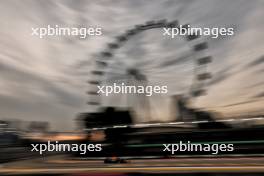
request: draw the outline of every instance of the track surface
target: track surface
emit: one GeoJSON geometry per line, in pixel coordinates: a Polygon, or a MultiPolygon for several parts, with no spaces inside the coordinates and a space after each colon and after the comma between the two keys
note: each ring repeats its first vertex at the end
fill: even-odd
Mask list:
{"type": "Polygon", "coordinates": [[[0,165],[0,174],[36,174],[59,173],[63,173],[67,174],[72,173],[140,173],[199,173],[203,172],[210,173],[228,172],[245,173],[254,173],[252,172],[264,173],[264,157],[242,157],[210,158],[191,158],[157,159],[128,160],[128,163],[124,164],[104,164],[102,160],[77,160],[73,158],[69,158],[64,156],[54,156],[45,158],[31,159],[4,164],[0,165]]]}

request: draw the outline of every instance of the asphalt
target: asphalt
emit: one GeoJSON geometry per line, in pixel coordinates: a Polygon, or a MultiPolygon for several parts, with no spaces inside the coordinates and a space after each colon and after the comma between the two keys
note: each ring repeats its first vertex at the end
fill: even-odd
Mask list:
{"type": "Polygon", "coordinates": [[[93,174],[98,173],[164,173],[264,173],[264,157],[245,157],[241,156],[237,157],[228,157],[222,158],[217,157],[213,157],[204,158],[206,157],[187,158],[179,157],[181,158],[161,159],[134,159],[128,160],[127,159],[128,163],[122,164],[106,164],[101,160],[86,160],[85,158],[79,159],[69,157],[65,156],[54,156],[50,157],[40,157],[36,159],[30,159],[13,162],[8,163],[0,165],[0,175],[6,174],[15,175],[22,174],[26,175],[31,174],[64,174],[87,173],[93,174]]]}

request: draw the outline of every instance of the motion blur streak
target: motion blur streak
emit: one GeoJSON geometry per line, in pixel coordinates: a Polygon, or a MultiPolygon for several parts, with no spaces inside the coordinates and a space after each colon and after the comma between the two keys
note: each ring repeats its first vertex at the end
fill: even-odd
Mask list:
{"type": "Polygon", "coordinates": [[[40,1],[0,0],[0,175],[116,175],[143,175],[231,176],[258,176],[264,174],[264,80],[264,41],[264,0],[258,0],[98,0],[94,1],[82,0],[50,0],[40,1]],[[176,144],[180,141],[189,141],[196,144],[228,144],[234,146],[234,150],[220,151],[215,155],[207,151],[179,151],[172,153],[163,150],[164,144],[176,144]],[[65,145],[80,144],[100,144],[102,151],[83,153],[72,151],[44,152],[42,156],[37,152],[31,152],[31,146],[45,144],[49,141],[65,145]],[[137,92],[133,95],[117,94],[107,96],[98,91],[98,87],[113,85],[114,82],[134,86],[141,86],[145,88],[155,85],[159,86],[153,91],[160,91],[161,85],[166,87],[165,93],[137,92]],[[71,28],[86,29],[90,27],[100,28],[99,35],[81,37],[77,35],[46,35],[41,38],[32,35],[32,29],[36,30],[53,27],[57,28],[71,28]],[[180,27],[232,29],[233,35],[198,35],[192,33],[182,36],[171,37],[163,34],[164,27],[176,30],[180,27]]]}

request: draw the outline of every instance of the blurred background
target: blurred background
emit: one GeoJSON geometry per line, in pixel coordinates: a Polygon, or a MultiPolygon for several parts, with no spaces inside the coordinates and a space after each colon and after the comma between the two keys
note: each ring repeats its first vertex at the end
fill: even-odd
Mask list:
{"type": "Polygon", "coordinates": [[[213,174],[220,172],[222,166],[225,172],[263,172],[264,114],[263,104],[264,100],[264,55],[263,32],[264,0],[220,0],[99,0],[95,1],[77,0],[23,0],[0,0],[0,6],[0,140],[0,173],[4,174],[83,173],[92,172],[100,175],[108,173],[132,173],[165,172],[175,173],[188,172],[213,174]],[[176,143],[180,140],[197,142],[226,143],[235,143],[235,152],[213,156],[208,153],[180,153],[174,157],[160,152],[164,143],[176,143]],[[103,143],[103,152],[81,156],[77,153],[46,153],[44,157],[31,151],[30,143],[44,143],[49,140],[65,143],[103,143]],[[108,97],[96,93],[96,85],[110,85],[117,83],[124,82],[130,85],[168,85],[168,94],[147,97],[143,95],[112,95],[108,97]],[[162,26],[189,24],[193,27],[209,28],[218,27],[234,28],[234,36],[220,36],[216,39],[206,36],[190,38],[180,37],[173,39],[163,36],[162,26]],[[32,28],[47,27],[46,25],[66,27],[101,27],[103,35],[99,36],[89,36],[84,39],[74,36],[48,36],[42,39],[31,35],[32,28]],[[198,167],[193,169],[180,167],[198,167]],[[151,27],[154,23],[157,27],[151,27]]]}

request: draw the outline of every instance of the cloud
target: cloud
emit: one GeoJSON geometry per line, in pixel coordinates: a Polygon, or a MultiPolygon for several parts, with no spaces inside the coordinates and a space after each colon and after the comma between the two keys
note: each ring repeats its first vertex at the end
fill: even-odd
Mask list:
{"type": "Polygon", "coordinates": [[[263,98],[264,96],[264,92],[261,92],[259,93],[252,97],[255,98],[263,98]]]}
{"type": "MultiPolygon", "coordinates": [[[[14,117],[24,119],[44,120],[48,119],[55,130],[73,129],[76,113],[89,110],[85,103],[87,98],[85,93],[89,88],[85,81],[90,79],[89,71],[93,66],[93,61],[109,42],[113,41],[115,36],[119,35],[136,24],[140,24],[146,21],[166,18],[172,20],[178,19],[181,24],[190,23],[195,26],[235,26],[236,30],[233,37],[215,40],[206,38],[209,44],[209,53],[215,59],[209,68],[213,75],[213,79],[209,81],[210,91],[215,97],[206,96],[203,101],[212,105],[219,101],[228,101],[239,102],[241,97],[237,96],[238,92],[248,91],[249,94],[263,88],[263,84],[253,89],[248,87],[245,91],[241,88],[248,84],[253,85],[260,81],[260,74],[242,70],[244,66],[253,68],[263,63],[263,57],[257,58],[263,51],[263,42],[261,38],[263,34],[263,10],[261,6],[262,0],[235,0],[231,1],[227,0],[220,1],[216,0],[167,0],[163,1],[157,0],[150,1],[140,0],[100,0],[96,1],[74,0],[52,1],[54,0],[40,1],[31,0],[27,1],[12,0],[0,2],[0,17],[2,24],[0,30],[0,117],[14,117]],[[92,37],[82,40],[70,37],[49,38],[41,40],[30,35],[30,27],[42,27],[48,24],[66,26],[98,26],[103,28],[103,36],[97,37],[92,37]],[[231,91],[233,87],[237,89],[231,91]],[[228,100],[223,98],[227,96],[228,100]]],[[[192,66],[189,59],[186,45],[179,40],[171,41],[164,40],[158,31],[149,31],[133,39],[115,54],[116,60],[109,71],[124,73],[126,66],[133,63],[145,73],[152,80],[162,84],[168,84],[173,93],[180,91],[184,88],[187,90],[192,78],[192,66]]],[[[117,74],[112,74],[114,80],[117,74]]],[[[112,78],[110,73],[108,78],[112,78]]]]}
{"type": "Polygon", "coordinates": [[[248,64],[247,63],[246,67],[254,67],[264,63],[264,56],[261,56],[261,57],[252,61],[248,64]]]}

